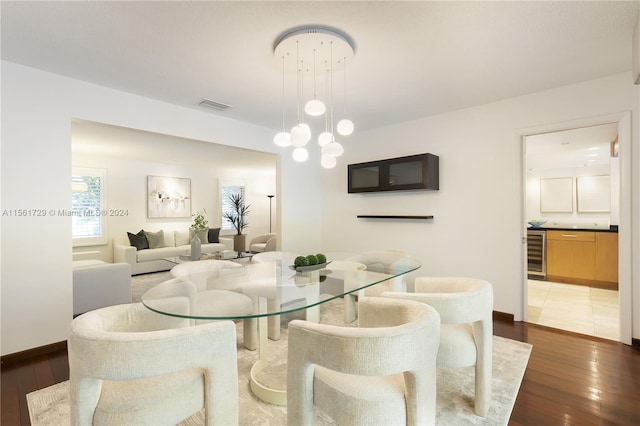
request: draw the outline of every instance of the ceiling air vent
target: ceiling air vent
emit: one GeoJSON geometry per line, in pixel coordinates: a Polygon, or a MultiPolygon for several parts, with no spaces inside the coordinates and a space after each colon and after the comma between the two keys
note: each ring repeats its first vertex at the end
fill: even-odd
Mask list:
{"type": "Polygon", "coordinates": [[[219,111],[223,111],[229,108],[231,108],[231,106],[208,99],[207,100],[206,98],[201,100],[197,105],[213,109],[219,111]]]}

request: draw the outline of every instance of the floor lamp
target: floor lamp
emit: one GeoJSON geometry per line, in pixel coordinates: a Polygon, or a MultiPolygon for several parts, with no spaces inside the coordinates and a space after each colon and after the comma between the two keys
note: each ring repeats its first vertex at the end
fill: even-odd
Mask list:
{"type": "Polygon", "coordinates": [[[270,211],[269,228],[269,233],[271,233],[272,219],[272,197],[273,199],[274,195],[267,195],[268,199],[269,198],[270,207],[270,211]]]}

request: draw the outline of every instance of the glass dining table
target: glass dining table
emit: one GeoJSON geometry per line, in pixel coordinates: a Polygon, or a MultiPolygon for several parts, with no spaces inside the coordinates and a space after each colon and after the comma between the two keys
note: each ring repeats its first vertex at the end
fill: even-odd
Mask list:
{"type": "MultiPolygon", "coordinates": [[[[258,359],[251,369],[250,386],[254,394],[263,401],[278,405],[286,405],[286,391],[271,388],[258,381],[258,374],[268,366],[268,337],[275,341],[279,338],[280,315],[304,310],[307,321],[320,322],[319,308],[322,304],[335,299],[344,299],[346,323],[356,318],[356,297],[363,294],[366,288],[375,286],[381,283],[402,280],[404,275],[421,268],[418,259],[396,252],[329,253],[325,264],[294,268],[294,255],[274,251],[267,260],[240,263],[215,260],[202,260],[193,262],[193,273],[176,277],[150,288],[142,297],[142,302],[147,308],[160,314],[193,319],[192,323],[211,320],[242,320],[254,325],[258,352],[258,359]],[[172,308],[171,303],[165,303],[172,298],[188,298],[190,308],[188,313],[172,308]]],[[[252,337],[247,335],[253,329],[245,327],[245,347],[252,337]]]]}

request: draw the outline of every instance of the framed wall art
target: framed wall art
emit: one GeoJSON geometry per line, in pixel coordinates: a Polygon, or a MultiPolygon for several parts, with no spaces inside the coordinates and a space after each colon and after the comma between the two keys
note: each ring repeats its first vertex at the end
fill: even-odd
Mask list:
{"type": "Polygon", "coordinates": [[[567,177],[565,178],[556,178],[540,179],[540,212],[565,212],[569,213],[573,211],[573,177],[567,177]]]}
{"type": "Polygon", "coordinates": [[[147,176],[147,218],[191,218],[191,180],[187,178],[152,176],[147,176]]]}
{"type": "Polygon", "coordinates": [[[610,212],[610,198],[611,194],[610,183],[610,177],[607,175],[599,176],[581,176],[577,178],[577,210],[580,212],[610,212]]]}

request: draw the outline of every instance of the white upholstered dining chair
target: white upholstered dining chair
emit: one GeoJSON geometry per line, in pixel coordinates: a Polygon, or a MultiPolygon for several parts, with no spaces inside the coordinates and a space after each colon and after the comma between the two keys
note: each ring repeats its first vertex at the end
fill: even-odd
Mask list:
{"type": "MultiPolygon", "coordinates": [[[[243,267],[239,264],[231,261],[210,259],[183,263],[174,266],[170,272],[176,281],[187,281],[196,286],[191,301],[191,313],[203,316],[211,315],[216,316],[231,316],[235,315],[242,316],[248,315],[254,312],[254,304],[252,299],[240,291],[234,283],[233,276],[243,274],[243,267]],[[226,282],[231,285],[225,286],[226,282]]],[[[244,318],[243,323],[243,345],[250,350],[256,350],[258,345],[257,330],[257,320],[253,318],[244,318]]],[[[207,320],[196,320],[195,324],[202,324],[207,320]]],[[[168,286],[162,286],[162,290],[167,290],[168,286]]]]}
{"type": "MultiPolygon", "coordinates": [[[[405,252],[396,250],[371,250],[347,258],[346,260],[356,262],[365,265],[367,270],[389,274],[397,273],[406,261],[410,261],[405,252]]],[[[403,276],[397,276],[365,289],[365,296],[379,296],[386,291],[406,291],[407,287],[403,276]]]]}
{"type": "Polygon", "coordinates": [[[298,320],[289,322],[287,386],[287,421],[289,425],[313,425],[314,405],[340,425],[434,424],[436,405],[436,361],[439,338],[439,316],[433,308],[420,303],[374,297],[364,297],[359,300],[359,327],[334,326],[298,320]]]}
{"type": "MultiPolygon", "coordinates": [[[[346,258],[346,261],[360,265],[364,265],[364,268],[373,272],[378,272],[388,274],[396,273],[406,260],[407,256],[405,252],[396,250],[371,250],[351,256],[346,258]]],[[[344,298],[345,306],[345,322],[352,322],[356,319],[357,313],[357,298],[364,296],[379,296],[386,291],[406,291],[407,287],[403,276],[398,276],[381,282],[354,293],[347,294],[344,298]]]]}
{"type": "MultiPolygon", "coordinates": [[[[70,383],[71,421],[73,425],[114,424],[159,425],[179,423],[204,408],[206,425],[238,424],[238,386],[236,336],[234,322],[223,321],[190,327],[188,319],[160,315],[149,310],[140,303],[134,303],[103,308],[80,315],[71,322],[68,344],[70,383]]],[[[187,298],[180,297],[162,301],[187,312],[190,304],[187,298]]]]}
{"type": "Polygon", "coordinates": [[[415,282],[415,293],[388,292],[383,293],[383,297],[414,300],[430,305],[437,310],[441,318],[441,333],[438,357],[438,366],[447,367],[462,367],[475,366],[475,384],[474,405],[475,413],[485,417],[490,407],[492,395],[492,347],[493,329],[492,325],[493,297],[492,285],[488,282],[480,279],[456,277],[416,277],[415,282]]]}

